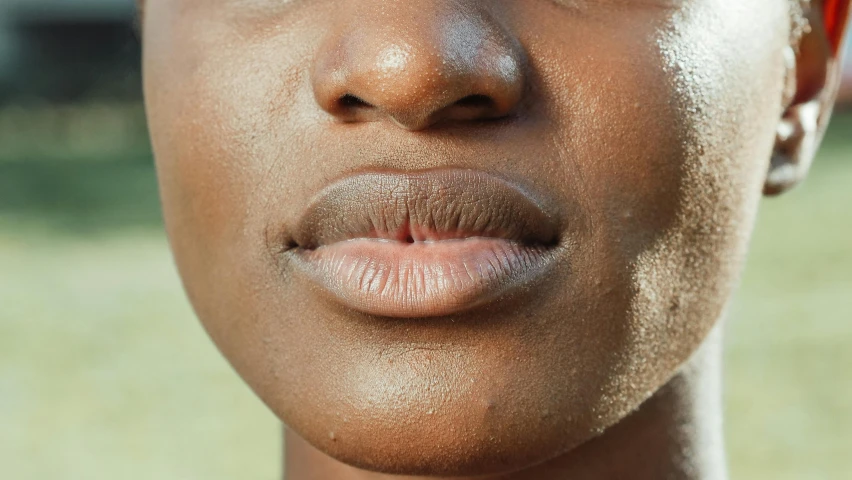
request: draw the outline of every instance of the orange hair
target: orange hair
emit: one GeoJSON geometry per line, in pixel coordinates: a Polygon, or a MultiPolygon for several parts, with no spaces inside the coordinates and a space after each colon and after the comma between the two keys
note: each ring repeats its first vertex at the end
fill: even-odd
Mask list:
{"type": "Polygon", "coordinates": [[[845,0],[824,0],[824,14],[827,33],[833,49],[835,53],[839,51],[841,47],[841,40],[847,24],[850,3],[845,0]]]}

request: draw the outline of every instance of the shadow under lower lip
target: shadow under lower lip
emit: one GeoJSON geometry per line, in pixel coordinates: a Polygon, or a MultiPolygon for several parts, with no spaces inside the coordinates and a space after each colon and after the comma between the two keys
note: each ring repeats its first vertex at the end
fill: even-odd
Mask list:
{"type": "Polygon", "coordinates": [[[310,278],[344,305],[369,314],[391,317],[424,317],[448,315],[482,305],[544,274],[554,255],[552,250],[542,246],[531,246],[507,240],[491,238],[472,238],[461,240],[452,240],[413,244],[366,239],[359,239],[336,243],[299,253],[299,263],[310,278]]]}

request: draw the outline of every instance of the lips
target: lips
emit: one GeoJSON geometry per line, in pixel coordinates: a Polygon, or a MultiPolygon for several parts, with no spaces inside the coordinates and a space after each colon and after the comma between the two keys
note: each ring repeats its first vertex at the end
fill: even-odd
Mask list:
{"type": "Polygon", "coordinates": [[[368,173],[347,177],[327,187],[312,200],[293,233],[291,254],[298,269],[334,301],[367,314],[390,317],[429,317],[450,315],[490,303],[544,276],[556,259],[558,228],[555,219],[531,193],[503,179],[475,170],[442,169],[415,173],[368,173]]]}

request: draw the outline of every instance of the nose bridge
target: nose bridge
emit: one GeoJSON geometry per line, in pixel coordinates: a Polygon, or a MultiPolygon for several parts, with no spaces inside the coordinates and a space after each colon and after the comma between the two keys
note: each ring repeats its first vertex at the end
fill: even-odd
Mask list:
{"type": "Polygon", "coordinates": [[[348,121],[372,120],[386,118],[407,129],[421,129],[441,120],[473,120],[507,115],[515,108],[523,92],[525,61],[523,49],[515,37],[498,20],[491,10],[496,2],[445,0],[417,2],[409,0],[363,0],[343,3],[343,7],[336,13],[335,26],[316,55],[313,76],[314,91],[320,107],[348,121]]]}

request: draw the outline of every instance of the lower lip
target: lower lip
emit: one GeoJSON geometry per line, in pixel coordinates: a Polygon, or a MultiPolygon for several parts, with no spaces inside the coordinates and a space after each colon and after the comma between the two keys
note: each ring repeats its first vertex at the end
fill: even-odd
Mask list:
{"type": "Polygon", "coordinates": [[[446,316],[489,303],[543,276],[554,259],[553,250],[542,246],[531,246],[496,238],[475,237],[464,239],[409,243],[372,239],[355,239],[301,251],[297,256],[302,267],[308,276],[343,305],[368,314],[401,318],[446,316]]]}

